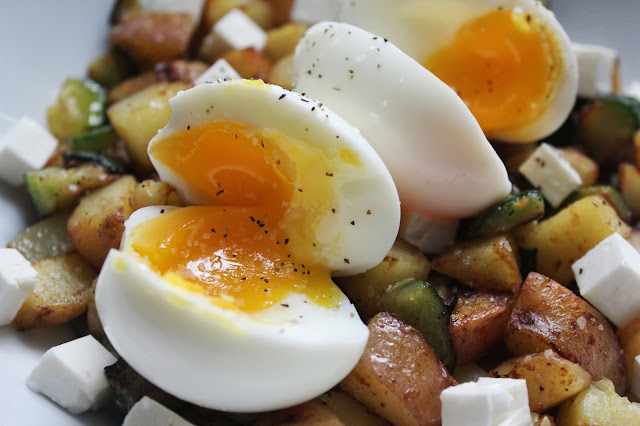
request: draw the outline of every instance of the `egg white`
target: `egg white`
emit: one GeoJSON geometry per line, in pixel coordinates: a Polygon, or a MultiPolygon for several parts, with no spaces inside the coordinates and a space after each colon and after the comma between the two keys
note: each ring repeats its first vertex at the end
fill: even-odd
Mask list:
{"type": "Polygon", "coordinates": [[[553,13],[536,0],[352,0],[345,3],[339,15],[339,21],[352,24],[387,38],[410,56],[419,61],[425,59],[450,42],[459,28],[465,23],[498,8],[509,10],[518,10],[530,15],[538,22],[542,22],[548,32],[553,35],[560,48],[560,60],[562,68],[558,78],[557,90],[546,110],[534,121],[521,127],[493,132],[487,135],[491,139],[501,140],[506,142],[523,143],[536,141],[549,135],[559,128],[568,116],[575,102],[578,84],[578,70],[576,56],[568,36],[553,13]]]}
{"type": "Polygon", "coordinates": [[[389,169],[397,186],[403,209],[431,217],[452,220],[474,215],[500,200],[510,192],[511,187],[505,167],[485,137],[477,122],[461,99],[449,87],[387,40],[349,24],[324,22],[311,27],[297,46],[294,58],[294,89],[326,104],[359,129],[376,150],[389,169]]]}

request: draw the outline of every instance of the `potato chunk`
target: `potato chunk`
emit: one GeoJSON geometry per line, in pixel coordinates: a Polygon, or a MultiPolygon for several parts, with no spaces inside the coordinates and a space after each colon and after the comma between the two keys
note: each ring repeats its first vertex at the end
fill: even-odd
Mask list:
{"type": "Polygon", "coordinates": [[[621,347],[609,323],[600,313],[585,301],[563,286],[547,277],[537,273],[530,273],[517,296],[505,333],[505,342],[509,351],[516,355],[523,355],[552,349],[562,357],[580,365],[596,380],[605,377],[612,380],[619,392],[624,393],[626,380],[626,370],[621,347]]]}
{"type": "Polygon", "coordinates": [[[617,395],[613,383],[609,380],[603,378],[575,397],[567,401],[561,405],[556,419],[558,426],[593,425],[639,425],[640,413],[640,404],[631,402],[625,397],[617,395]]]}
{"type": "Polygon", "coordinates": [[[529,398],[529,403],[531,410],[539,413],[559,404],[588,388],[591,383],[591,376],[580,366],[560,357],[551,350],[541,353],[533,354],[507,360],[490,372],[492,377],[526,379],[529,398]]]}
{"type": "Polygon", "coordinates": [[[433,349],[429,347],[421,334],[392,314],[378,313],[369,323],[370,337],[364,353],[359,362],[353,370],[340,384],[341,388],[365,405],[369,411],[374,412],[397,426],[422,425],[439,425],[441,420],[441,403],[439,397],[441,390],[457,383],[438,360],[433,349]]]}
{"type": "Polygon", "coordinates": [[[314,399],[303,404],[281,410],[264,413],[252,424],[255,426],[278,426],[282,425],[297,426],[344,426],[344,424],[331,409],[324,404],[319,399],[314,399]]]}
{"type": "Polygon", "coordinates": [[[25,330],[53,326],[71,321],[86,311],[91,291],[93,281],[96,277],[95,273],[76,252],[58,257],[45,259],[32,264],[37,271],[38,275],[34,292],[25,301],[14,319],[13,324],[19,329],[25,330]]]}
{"type": "Polygon", "coordinates": [[[513,294],[462,289],[458,294],[458,298],[450,319],[449,330],[455,352],[461,365],[479,360],[492,349],[502,343],[504,338],[504,329],[509,319],[513,302],[515,298],[513,294]]]}

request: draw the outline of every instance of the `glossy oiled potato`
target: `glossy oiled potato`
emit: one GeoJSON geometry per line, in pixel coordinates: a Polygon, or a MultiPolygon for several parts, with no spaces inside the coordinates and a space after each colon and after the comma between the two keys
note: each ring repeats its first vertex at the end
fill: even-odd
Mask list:
{"type": "Polygon", "coordinates": [[[529,403],[531,410],[540,413],[574,396],[588,387],[591,382],[591,376],[583,368],[576,364],[560,357],[550,349],[542,353],[527,355],[507,360],[490,372],[491,376],[496,377],[526,380],[529,398],[529,403]]]}
{"type": "Polygon", "coordinates": [[[384,312],[374,316],[368,324],[370,335],[366,349],[359,362],[349,375],[341,382],[340,387],[366,406],[368,410],[379,415],[397,426],[439,425],[441,418],[441,403],[439,397],[442,390],[456,383],[436,357],[435,352],[429,347],[421,334],[395,316],[384,312]]]}
{"type": "Polygon", "coordinates": [[[581,298],[563,286],[549,278],[537,273],[530,273],[517,296],[505,333],[505,342],[509,351],[515,355],[522,355],[540,352],[551,348],[563,358],[578,364],[588,372],[595,381],[603,377],[610,379],[614,384],[618,392],[624,393],[626,381],[626,370],[621,347],[609,323],[598,311],[581,298]]]}

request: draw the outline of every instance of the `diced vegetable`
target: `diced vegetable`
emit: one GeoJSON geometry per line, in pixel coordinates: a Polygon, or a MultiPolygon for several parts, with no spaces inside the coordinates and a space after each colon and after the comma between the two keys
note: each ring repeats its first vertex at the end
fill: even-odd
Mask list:
{"type": "Polygon", "coordinates": [[[560,357],[550,350],[541,353],[533,354],[506,360],[489,373],[494,377],[520,379],[526,379],[529,397],[529,403],[531,410],[540,413],[565,401],[589,387],[591,380],[590,374],[577,364],[560,357]]]}
{"type": "Polygon", "coordinates": [[[118,23],[125,17],[129,14],[136,12],[140,12],[144,9],[140,1],[141,0],[117,0],[114,4],[110,16],[110,22],[113,26],[118,23]]]}
{"type": "Polygon", "coordinates": [[[96,278],[96,274],[77,253],[71,253],[58,257],[45,259],[32,264],[38,273],[35,290],[24,303],[14,319],[13,323],[18,329],[25,330],[37,328],[54,326],[71,321],[86,311],[93,280],[96,278]]]}
{"type": "Polygon", "coordinates": [[[581,178],[582,182],[582,186],[588,187],[589,186],[595,185],[598,180],[599,174],[599,167],[597,163],[576,148],[568,147],[558,148],[558,151],[563,158],[577,171],[581,178]]]}
{"type": "Polygon", "coordinates": [[[454,278],[467,286],[478,289],[504,291],[515,291],[522,282],[519,266],[519,259],[517,245],[514,238],[507,234],[500,235],[473,240],[459,242],[432,261],[432,266],[434,270],[454,278]]]}
{"type": "Polygon", "coordinates": [[[292,22],[271,30],[267,34],[267,41],[265,46],[265,50],[270,60],[274,61],[274,62],[286,56],[294,53],[297,44],[300,39],[305,33],[309,26],[305,24],[292,22]]]}
{"type": "Polygon", "coordinates": [[[396,315],[406,323],[422,333],[427,342],[434,350],[438,358],[451,373],[455,367],[456,359],[449,330],[449,317],[446,306],[434,288],[420,280],[408,279],[392,285],[382,297],[380,303],[382,310],[396,315]]]}
{"type": "Polygon", "coordinates": [[[544,201],[541,194],[538,190],[531,190],[515,194],[509,195],[508,197],[483,212],[479,215],[467,221],[463,222],[460,229],[460,235],[464,238],[475,238],[499,233],[508,231],[517,226],[543,217],[545,212],[544,201]]]}
{"type": "Polygon", "coordinates": [[[47,109],[47,117],[49,129],[55,137],[62,141],[81,134],[92,128],[101,126],[105,121],[106,90],[90,79],[68,79],[64,83],[58,95],[56,103],[47,109]]]}
{"type": "Polygon", "coordinates": [[[433,350],[426,342],[421,333],[406,324],[394,315],[387,313],[379,313],[368,324],[370,335],[365,351],[359,362],[349,375],[341,382],[340,388],[365,405],[369,411],[376,413],[393,424],[402,425],[439,425],[441,417],[441,403],[439,397],[442,390],[456,383],[444,367],[438,360],[433,350]]]}
{"type": "Polygon", "coordinates": [[[101,187],[113,181],[117,176],[108,173],[104,167],[93,164],[88,164],[73,168],[67,169],[55,167],[39,170],[25,174],[25,187],[39,215],[44,216],[67,209],[73,206],[81,196],[87,191],[101,187]]]}
{"type": "Polygon", "coordinates": [[[561,207],[561,209],[585,197],[596,195],[601,196],[608,201],[615,210],[618,216],[627,223],[631,223],[631,212],[625,200],[615,187],[608,185],[597,185],[578,189],[568,196],[561,207]]]}
{"type": "Polygon", "coordinates": [[[431,265],[427,257],[414,247],[407,243],[398,239],[380,264],[365,273],[336,279],[337,283],[356,307],[361,318],[366,321],[381,310],[380,299],[391,285],[407,278],[412,278],[420,280],[426,280],[431,269],[431,265]]]}
{"type": "Polygon", "coordinates": [[[578,140],[587,154],[603,167],[615,167],[619,161],[632,161],[634,145],[633,140],[634,134],[640,127],[640,101],[631,97],[614,95],[593,101],[584,106],[580,112],[578,126],[578,140]]]}
{"type": "Polygon", "coordinates": [[[88,163],[103,167],[111,174],[125,174],[128,170],[128,166],[121,161],[106,154],[89,151],[70,151],[62,154],[64,167],[69,168],[76,167],[88,163]]]}
{"type": "Polygon", "coordinates": [[[124,141],[137,167],[143,171],[152,171],[152,166],[147,153],[148,144],[161,128],[167,124],[171,116],[171,110],[168,100],[182,90],[188,89],[190,84],[182,82],[175,82],[171,83],[156,83],[116,103],[109,108],[107,113],[116,132],[124,141]]]}
{"type": "Polygon", "coordinates": [[[330,408],[317,399],[315,399],[293,407],[261,414],[256,421],[251,424],[254,426],[271,426],[300,425],[310,425],[342,426],[344,425],[330,408]]]}
{"type": "Polygon", "coordinates": [[[269,82],[272,84],[278,85],[284,88],[292,89],[293,56],[292,54],[283,57],[276,62],[273,66],[270,73],[269,78],[269,82]]]}
{"type": "Polygon", "coordinates": [[[514,304],[511,316],[505,330],[505,342],[508,350],[515,355],[524,355],[552,349],[560,356],[581,366],[596,380],[603,376],[613,381],[618,392],[623,393],[626,386],[626,368],[620,345],[611,327],[603,315],[581,298],[568,289],[549,278],[537,273],[530,273],[523,285],[514,304]]]}
{"type": "Polygon", "coordinates": [[[225,59],[236,71],[242,78],[249,79],[258,79],[267,80],[271,72],[272,64],[263,52],[250,47],[242,50],[231,50],[221,55],[220,58],[225,59]]]}
{"type": "Polygon", "coordinates": [[[124,228],[124,223],[133,211],[130,200],[137,182],[133,176],[125,176],[108,185],[87,195],[81,199],[78,205],[69,218],[67,226],[68,232],[78,251],[96,270],[100,269],[110,249],[119,247],[124,228]]]}
{"type": "Polygon", "coordinates": [[[536,271],[564,285],[569,285],[574,279],[571,265],[613,232],[617,232],[627,239],[631,233],[631,228],[622,221],[611,204],[604,197],[597,195],[593,195],[581,199],[571,204],[545,221],[525,225],[516,231],[519,247],[527,249],[537,249],[537,264],[536,271]]]}
{"type": "Polygon", "coordinates": [[[637,318],[625,326],[616,330],[616,334],[624,352],[624,357],[627,370],[627,388],[631,387],[631,382],[634,375],[634,370],[635,358],[640,355],[640,318],[637,318]]]}
{"type": "Polygon", "coordinates": [[[106,88],[110,89],[135,73],[135,67],[126,56],[116,49],[112,49],[98,57],[90,63],[87,71],[89,78],[106,88]]]}
{"type": "Polygon", "coordinates": [[[38,222],[20,231],[12,241],[8,243],[8,247],[17,249],[25,258],[31,262],[35,262],[43,259],[61,256],[76,250],[66,230],[66,224],[69,216],[69,212],[61,212],[38,222]]]}
{"type": "Polygon", "coordinates": [[[332,410],[333,410],[344,425],[355,426],[390,426],[388,422],[381,418],[367,411],[364,406],[349,395],[339,390],[332,390],[317,397],[332,410]]]}
{"type": "Polygon", "coordinates": [[[450,318],[449,329],[453,345],[459,364],[464,364],[478,361],[490,351],[501,344],[504,339],[504,330],[510,316],[513,302],[516,297],[510,293],[489,292],[462,288],[458,293],[457,302],[450,318]]]}
{"type": "Polygon", "coordinates": [[[149,206],[169,205],[179,207],[184,206],[184,203],[174,187],[168,183],[163,181],[146,180],[135,186],[131,199],[131,202],[133,211],[149,206]]]}
{"type": "Polygon", "coordinates": [[[117,136],[111,125],[105,125],[91,129],[86,132],[71,138],[68,143],[71,149],[75,151],[80,151],[103,152],[110,148],[112,148],[116,142],[117,136]]]}
{"type": "Polygon", "coordinates": [[[560,406],[557,417],[557,426],[588,425],[636,425],[640,416],[640,404],[631,402],[626,397],[622,397],[617,394],[612,382],[607,379],[601,379],[593,384],[587,389],[575,397],[567,401],[560,406]]]}
{"type": "Polygon", "coordinates": [[[635,221],[640,220],[640,172],[637,167],[628,163],[621,163],[618,168],[618,181],[621,194],[629,208],[632,216],[635,221]]]}

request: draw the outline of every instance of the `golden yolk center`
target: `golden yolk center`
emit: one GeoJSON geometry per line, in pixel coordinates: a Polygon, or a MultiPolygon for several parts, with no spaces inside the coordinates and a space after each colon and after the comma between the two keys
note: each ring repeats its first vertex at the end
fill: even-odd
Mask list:
{"type": "Polygon", "coordinates": [[[527,14],[505,10],[495,10],[465,24],[457,31],[452,42],[439,50],[424,62],[424,66],[455,90],[468,106],[485,133],[516,128],[530,123],[541,116],[550,102],[557,83],[562,58],[557,52],[557,43],[545,26],[527,14]]]}
{"type": "Polygon", "coordinates": [[[169,211],[144,222],[132,230],[130,247],[168,280],[176,284],[232,304],[244,311],[264,309],[294,293],[303,294],[315,303],[328,307],[337,306],[342,294],[332,281],[327,267],[312,256],[312,251],[295,249],[304,246],[312,247],[313,242],[304,240],[309,233],[303,215],[290,215],[288,210],[296,204],[297,183],[282,169],[281,152],[272,138],[253,135],[243,127],[230,123],[215,123],[182,132],[155,143],[151,152],[157,159],[210,199],[215,206],[188,207],[169,211]]]}

